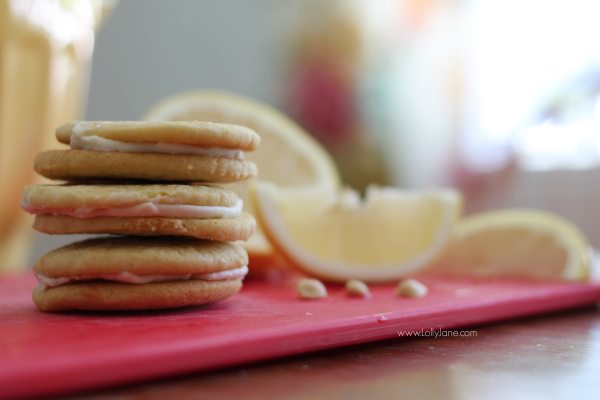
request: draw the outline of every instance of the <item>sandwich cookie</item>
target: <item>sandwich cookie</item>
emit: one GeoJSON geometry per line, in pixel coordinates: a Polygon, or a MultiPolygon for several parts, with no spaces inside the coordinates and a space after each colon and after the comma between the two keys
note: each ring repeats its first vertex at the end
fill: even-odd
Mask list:
{"type": "Polygon", "coordinates": [[[225,241],[247,240],[253,232],[256,224],[253,217],[242,210],[242,201],[235,192],[218,186],[168,185],[112,185],[108,184],[86,185],[34,185],[25,187],[21,203],[22,209],[36,215],[33,228],[43,233],[54,234],[104,233],[122,235],[161,236],[165,235],[184,236],[225,241]]]}
{"type": "Polygon", "coordinates": [[[260,144],[260,137],[252,130],[243,126],[194,121],[184,121],[146,122],[138,121],[114,122],[105,121],[93,122],[73,121],[57,127],[56,136],[61,143],[70,144],[72,150],[54,150],[41,153],[35,159],[34,168],[38,173],[48,178],[68,181],[124,179],[187,182],[214,182],[225,183],[243,180],[257,175],[257,166],[244,158],[245,152],[254,150],[260,144]]]}
{"type": "Polygon", "coordinates": [[[187,238],[161,237],[157,238],[124,237],[92,239],[71,244],[47,253],[34,264],[33,269],[38,281],[32,297],[37,307],[44,311],[79,310],[131,310],[158,309],[210,303],[230,297],[241,289],[243,279],[247,272],[248,257],[246,252],[239,244],[187,238]]]}

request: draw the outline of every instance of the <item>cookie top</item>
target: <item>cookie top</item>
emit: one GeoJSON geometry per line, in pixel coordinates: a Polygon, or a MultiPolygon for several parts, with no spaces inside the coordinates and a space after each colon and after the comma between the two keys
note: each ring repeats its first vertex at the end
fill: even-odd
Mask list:
{"type": "Polygon", "coordinates": [[[166,274],[178,275],[211,273],[241,268],[248,263],[247,253],[241,246],[235,243],[176,237],[112,237],[92,239],[70,244],[47,253],[34,264],[33,269],[36,274],[51,278],[112,275],[128,273],[135,275],[166,274]]]}
{"type": "Polygon", "coordinates": [[[197,121],[162,121],[156,122],[134,121],[73,121],[60,125],[56,130],[56,137],[60,143],[71,144],[71,138],[74,134],[84,136],[94,136],[121,142],[154,143],[168,143],[207,147],[221,147],[246,151],[254,150],[260,144],[260,137],[252,129],[236,125],[197,121]]]}
{"type": "MultiPolygon", "coordinates": [[[[210,217],[215,217],[214,212],[211,216],[210,211],[223,211],[222,217],[226,217],[224,208],[233,211],[241,200],[235,192],[218,186],[197,186],[170,184],[133,185],[87,184],[77,185],[65,184],[63,185],[33,185],[25,187],[21,203],[22,207],[27,211],[35,214],[50,213],[75,216],[82,218],[90,218],[102,215],[107,215],[108,210],[119,209],[121,215],[127,216],[125,211],[129,210],[130,216],[159,215],[161,210],[175,210],[179,209],[182,214],[196,210],[203,211],[210,217]]],[[[242,212],[230,213],[234,218],[242,212]]]]}
{"type": "Polygon", "coordinates": [[[92,218],[79,218],[63,215],[37,214],[32,228],[40,232],[50,234],[103,234],[149,236],[162,236],[166,235],[194,237],[200,239],[210,239],[220,241],[226,241],[249,240],[256,227],[255,219],[245,211],[237,218],[215,218],[211,219],[150,217],[129,217],[131,218],[101,216],[92,218]]]}
{"type": "Polygon", "coordinates": [[[55,180],[80,181],[144,180],[151,181],[186,182],[200,182],[223,183],[235,182],[257,176],[258,170],[255,164],[250,161],[236,158],[212,157],[194,155],[99,151],[85,150],[52,150],[38,154],[34,162],[34,169],[44,177],[55,180]]]}

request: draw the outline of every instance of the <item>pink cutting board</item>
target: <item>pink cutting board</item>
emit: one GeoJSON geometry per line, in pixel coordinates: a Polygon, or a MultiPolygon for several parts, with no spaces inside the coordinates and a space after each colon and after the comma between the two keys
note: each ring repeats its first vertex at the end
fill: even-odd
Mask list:
{"type": "Polygon", "coordinates": [[[36,283],[32,274],[0,279],[0,398],[60,394],[158,378],[311,351],[390,338],[399,338],[399,332],[465,327],[488,322],[593,304],[600,299],[600,283],[584,284],[550,283],[498,280],[476,281],[464,279],[420,277],[431,291],[424,299],[401,298],[394,295],[394,285],[373,286],[372,297],[367,299],[346,297],[342,287],[329,287],[329,297],[321,300],[302,300],[297,297],[292,279],[282,282],[246,282],[241,292],[230,299],[211,305],[159,311],[94,313],[78,312],[51,314],[38,311],[31,300],[31,292],[36,283]]]}

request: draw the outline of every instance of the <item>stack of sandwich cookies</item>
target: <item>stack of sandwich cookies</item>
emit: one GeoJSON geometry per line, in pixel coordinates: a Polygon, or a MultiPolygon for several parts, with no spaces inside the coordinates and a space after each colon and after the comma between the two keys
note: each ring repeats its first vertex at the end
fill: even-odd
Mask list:
{"type": "Polygon", "coordinates": [[[41,310],[54,311],[73,309],[94,310],[124,310],[164,308],[200,304],[224,299],[237,292],[247,271],[247,254],[241,246],[230,242],[248,239],[256,226],[253,217],[242,211],[242,202],[235,192],[213,184],[230,182],[256,176],[256,165],[243,159],[245,151],[253,150],[260,142],[258,135],[246,127],[200,122],[71,122],[56,129],[59,141],[71,144],[71,149],[46,152],[36,157],[35,170],[48,178],[68,180],[68,184],[27,186],[23,194],[22,208],[36,215],[34,229],[51,234],[93,233],[135,236],[94,239],[69,245],[49,253],[36,262],[33,268],[39,283],[34,292],[34,301],[41,310]]]}

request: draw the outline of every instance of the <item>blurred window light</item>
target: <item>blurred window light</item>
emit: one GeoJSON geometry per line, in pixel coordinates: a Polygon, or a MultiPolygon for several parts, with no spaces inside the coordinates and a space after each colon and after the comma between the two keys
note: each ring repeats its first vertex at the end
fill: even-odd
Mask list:
{"type": "Polygon", "coordinates": [[[591,120],[582,120],[571,123],[563,124],[557,124],[551,121],[547,121],[534,127],[522,129],[516,137],[514,142],[519,164],[526,170],[582,169],[594,168],[600,165],[600,139],[597,125],[591,120]]]}
{"type": "Polygon", "coordinates": [[[93,6],[99,7],[100,2],[96,0],[89,1],[81,0],[10,0],[8,3],[11,12],[25,23],[34,27],[38,28],[51,38],[57,41],[59,45],[64,45],[72,42],[78,37],[91,32],[94,21],[93,6]]]}
{"type": "Polygon", "coordinates": [[[548,121],[537,121],[527,132],[518,130],[548,101],[547,96],[571,77],[595,65],[600,65],[600,46],[597,40],[600,35],[600,24],[596,21],[600,11],[600,0],[507,0],[503,1],[471,0],[463,8],[465,44],[464,50],[466,86],[462,146],[465,159],[474,169],[485,170],[494,168],[512,143],[517,145],[521,160],[534,158],[523,163],[529,167],[553,168],[558,165],[580,168],[595,165],[597,157],[597,124],[591,124],[600,114],[596,106],[596,116],[589,114],[589,119],[559,124],[548,121]],[[488,157],[489,153],[495,153],[497,157],[488,157]]]}
{"type": "Polygon", "coordinates": [[[596,98],[594,104],[594,119],[597,127],[600,127],[600,93],[596,98]]]}

